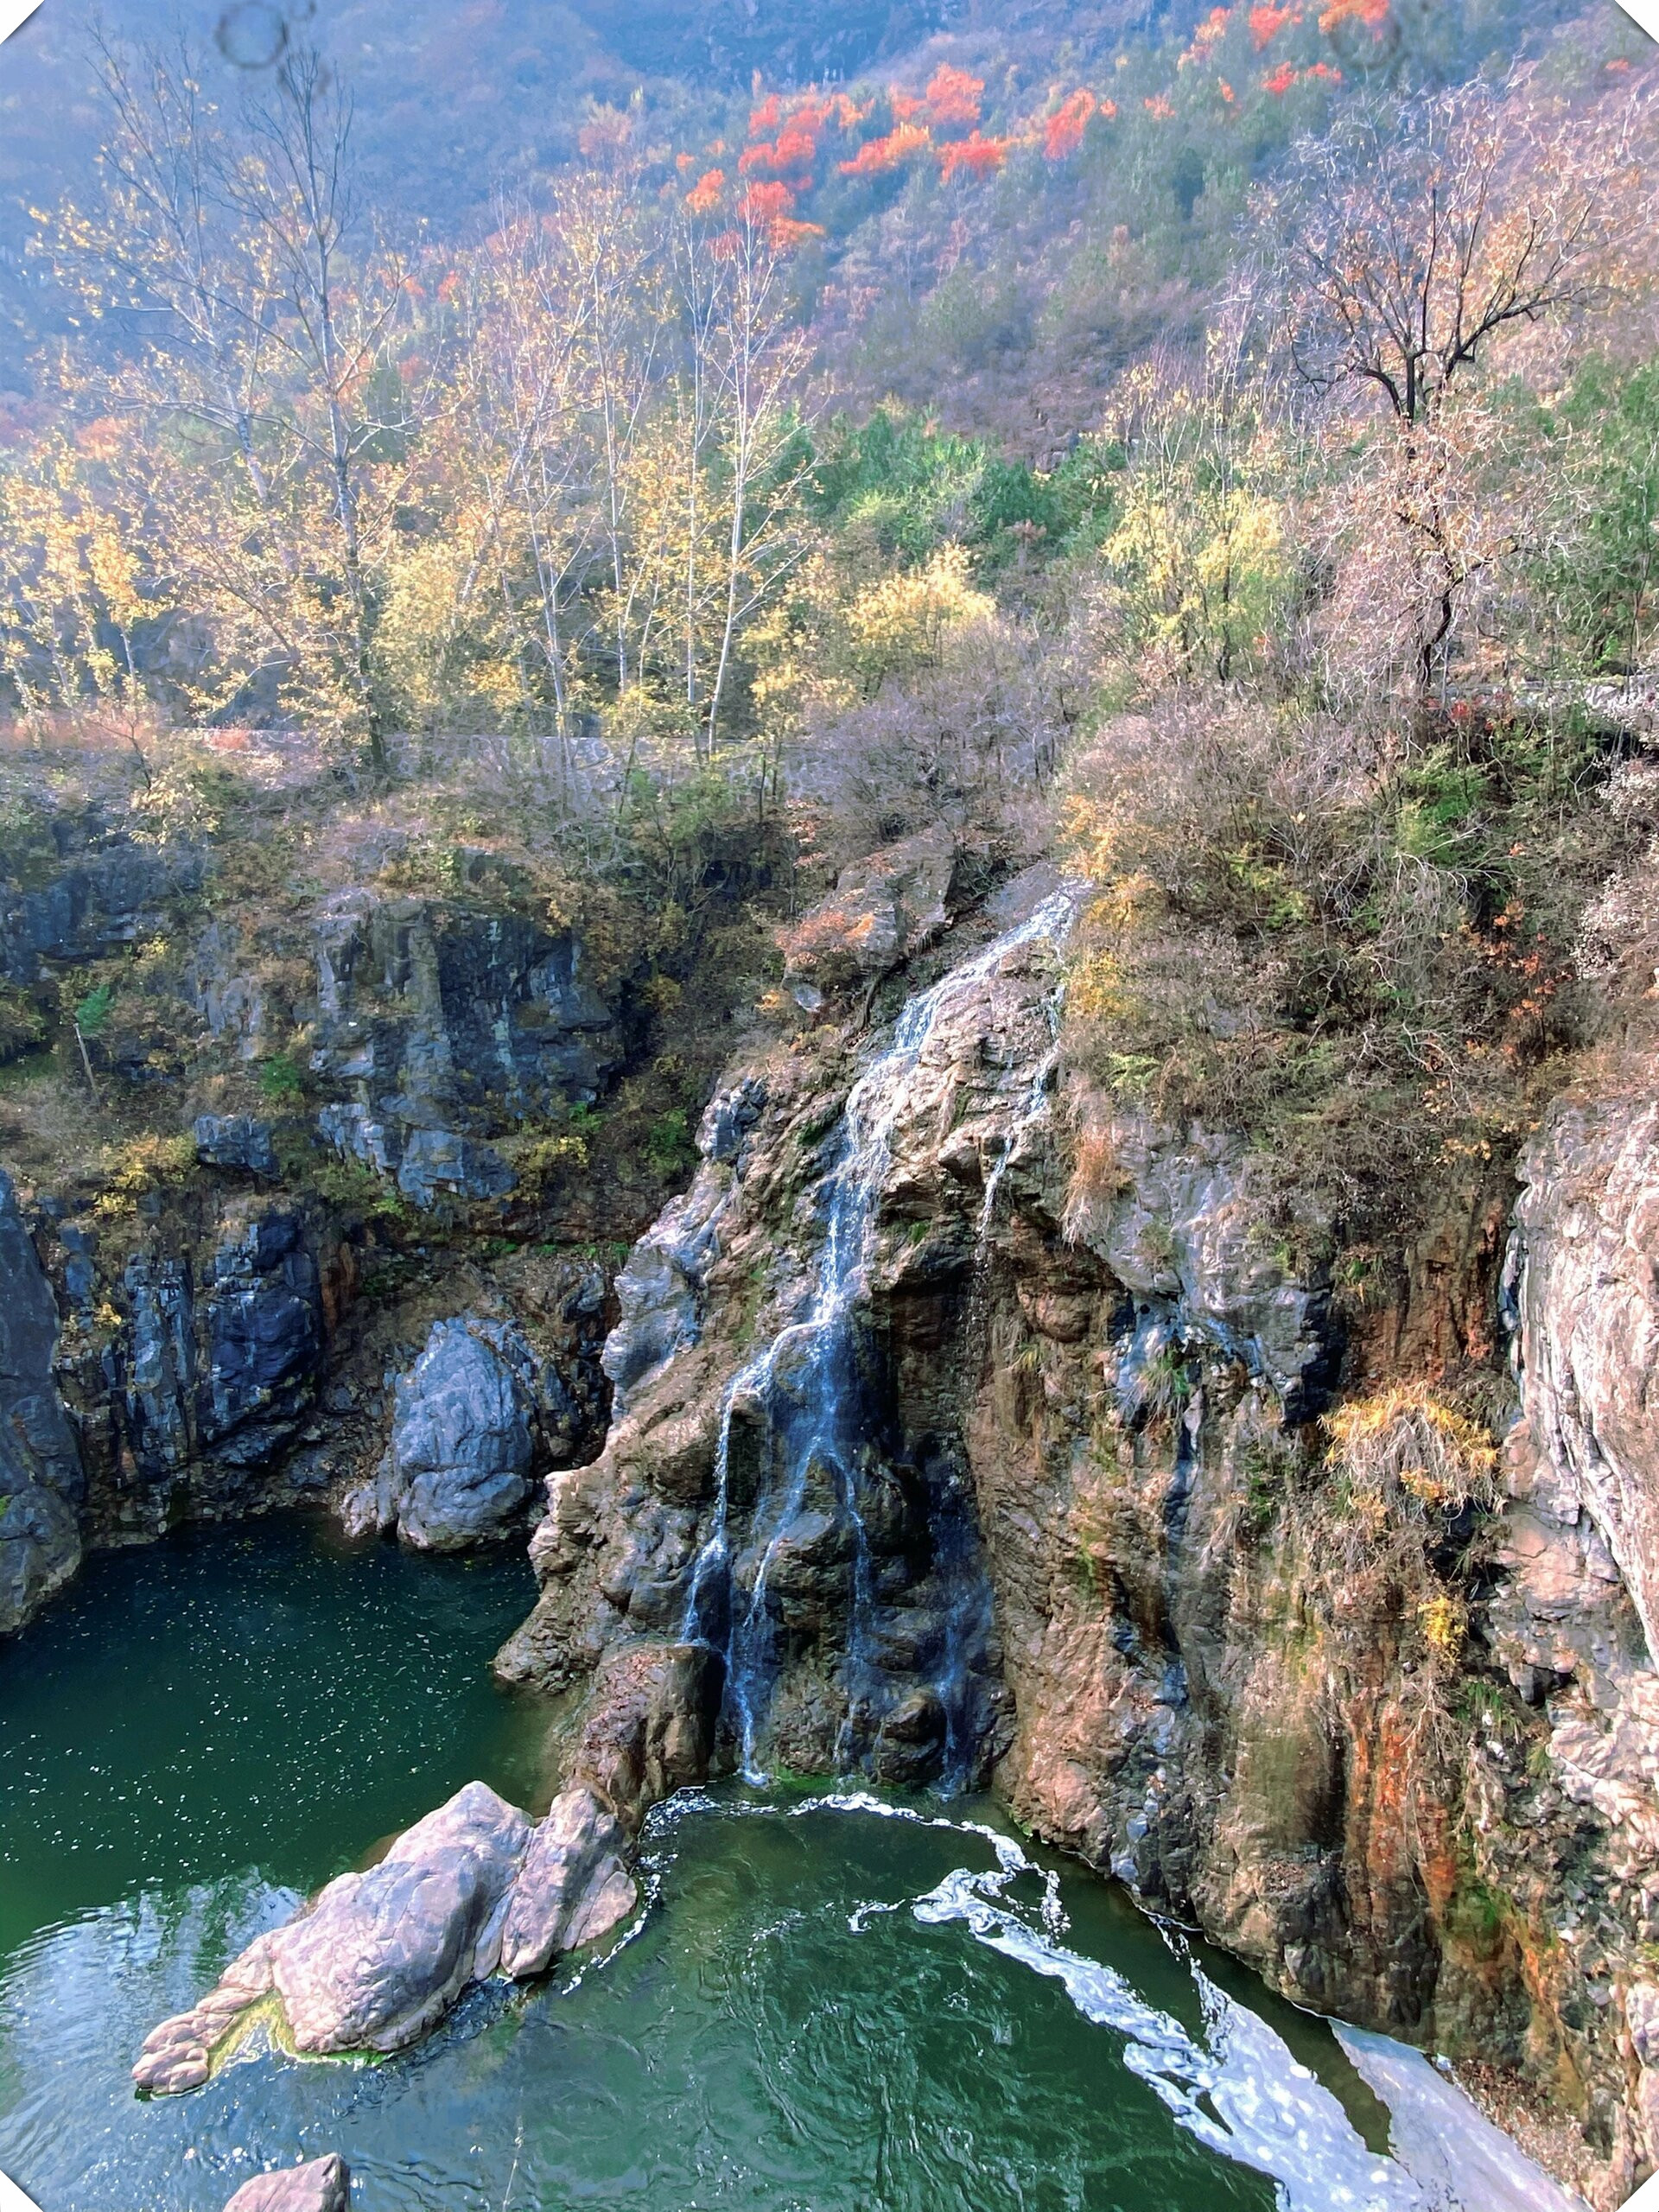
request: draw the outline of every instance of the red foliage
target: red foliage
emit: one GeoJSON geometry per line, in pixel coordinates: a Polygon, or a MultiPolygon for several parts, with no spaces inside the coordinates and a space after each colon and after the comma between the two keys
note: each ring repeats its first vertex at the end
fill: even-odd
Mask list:
{"type": "Polygon", "coordinates": [[[1229,6],[1216,6],[1195,32],[1191,47],[1181,58],[1183,64],[1200,60],[1224,38],[1229,27],[1232,10],[1229,6]]]}
{"type": "Polygon", "coordinates": [[[984,89],[984,81],[963,70],[946,64],[937,70],[926,86],[925,101],[932,123],[940,128],[969,130],[978,124],[982,112],[981,97],[984,89]]]}
{"type": "Polygon", "coordinates": [[[926,106],[925,99],[906,93],[897,88],[893,88],[888,96],[894,118],[900,123],[909,121],[923,112],[926,106]]]}
{"type": "Polygon", "coordinates": [[[712,168],[703,174],[686,196],[686,206],[690,212],[700,216],[712,213],[720,205],[726,181],[724,172],[719,168],[712,168]]]}
{"type": "Polygon", "coordinates": [[[787,185],[779,181],[752,184],[740,205],[740,213],[747,221],[758,226],[770,224],[791,214],[795,206],[795,194],[787,185]]]}
{"type": "Polygon", "coordinates": [[[1080,146],[1088,121],[1098,111],[1104,112],[1104,109],[1087,88],[1080,88],[1069,95],[1059,109],[1047,118],[1045,124],[1044,154],[1051,162],[1066,158],[1080,146]]]}
{"type": "Polygon", "coordinates": [[[999,170],[1005,162],[1009,142],[1006,139],[983,138],[976,129],[967,138],[948,143],[939,149],[942,175],[948,181],[961,171],[978,178],[999,170]]]}
{"type": "Polygon", "coordinates": [[[1298,79],[1299,73],[1290,63],[1282,63],[1263,82],[1262,89],[1272,97],[1281,98],[1298,79]]]}
{"type": "Polygon", "coordinates": [[[1218,87],[1224,103],[1230,105],[1234,104],[1236,98],[1234,90],[1230,84],[1223,78],[1218,80],[1218,87]]]}
{"type": "Polygon", "coordinates": [[[1313,79],[1321,79],[1338,85],[1342,80],[1342,73],[1339,68],[1321,61],[1313,64],[1306,73],[1306,76],[1313,79]]]}
{"type": "Polygon", "coordinates": [[[1156,120],[1166,121],[1174,119],[1176,111],[1172,103],[1162,95],[1154,95],[1143,99],[1143,106],[1156,120]]]}
{"type": "Polygon", "coordinates": [[[931,133],[925,127],[904,121],[886,137],[865,142],[854,159],[839,163],[841,172],[849,175],[867,176],[882,174],[896,168],[931,145],[931,133]]]}
{"type": "Polygon", "coordinates": [[[1290,5],[1263,4],[1252,6],[1248,21],[1256,52],[1263,51],[1284,27],[1299,23],[1302,20],[1301,9],[1290,5]]]}
{"type": "Polygon", "coordinates": [[[751,138],[758,137],[764,133],[775,133],[782,120],[782,105],[780,94],[773,92],[760,106],[751,111],[747,131],[751,138]]]}

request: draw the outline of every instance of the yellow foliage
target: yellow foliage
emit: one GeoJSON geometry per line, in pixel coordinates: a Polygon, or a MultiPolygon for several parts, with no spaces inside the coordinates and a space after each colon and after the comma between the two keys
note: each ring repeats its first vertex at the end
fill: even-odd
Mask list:
{"type": "Polygon", "coordinates": [[[109,1220],[134,1214],[140,1198],[152,1192],[179,1184],[195,1165],[194,1138],[187,1132],[166,1137],[148,1132],[106,1149],[99,1164],[105,1187],[93,1205],[94,1215],[109,1220]]]}
{"type": "Polygon", "coordinates": [[[1326,1428],[1353,1484],[1357,1503],[1363,1495],[1382,1499],[1402,1491],[1420,1507],[1453,1512],[1471,1503],[1489,1506],[1495,1501],[1497,1452],[1488,1433],[1418,1383],[1402,1383],[1373,1396],[1344,1404],[1326,1418],[1326,1428]]]}
{"type": "Polygon", "coordinates": [[[1442,1590],[1423,1601],[1417,1606],[1417,1619],[1426,1641],[1438,1661],[1453,1667],[1461,1656],[1467,1633],[1467,1617],[1464,1605],[1450,1593],[1442,1590]]]}
{"type": "Polygon", "coordinates": [[[855,595],[846,618],[852,654],[872,691],[889,675],[905,676],[939,664],[948,632],[967,625],[989,620],[995,613],[995,601],[971,585],[967,555],[960,545],[947,543],[918,571],[896,571],[866,587],[855,595]]]}

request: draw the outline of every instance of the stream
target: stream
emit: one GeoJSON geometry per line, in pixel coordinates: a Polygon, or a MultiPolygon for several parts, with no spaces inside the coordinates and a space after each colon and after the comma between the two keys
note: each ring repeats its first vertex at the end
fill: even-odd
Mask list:
{"type": "Polygon", "coordinates": [[[486,1660],[531,1594],[517,1560],[461,1563],[332,1544],[308,1524],[274,1521],[97,1558],[73,1589],[0,1655],[0,2165],[48,2212],[213,2212],[258,2168],[338,2148],[353,2165],[359,2211],[606,2211],[903,2212],[1308,2212],[1395,2203],[1383,2116],[1324,2026],[1276,2002],[1240,1970],[1167,1941],[1110,1885],[1019,1841],[985,1802],[730,1784],[659,1808],[642,1846],[649,1908],[618,1940],[526,1993],[486,1986],[416,2053],[376,2065],[251,2057],[187,2097],[138,2101],[127,2071],[146,2028],[200,1993],[233,1953],[313,1887],[475,1773],[522,1802],[538,1794],[540,1715],[491,1688],[486,1660]]]}

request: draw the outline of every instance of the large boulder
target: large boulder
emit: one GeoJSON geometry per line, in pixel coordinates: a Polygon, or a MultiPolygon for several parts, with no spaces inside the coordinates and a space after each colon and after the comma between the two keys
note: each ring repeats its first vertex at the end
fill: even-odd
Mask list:
{"type": "Polygon", "coordinates": [[[786,959],[785,983],[804,1007],[815,1012],[830,998],[865,988],[935,941],[989,880],[988,856],[982,851],[965,848],[948,826],[940,823],[842,868],[834,889],[779,939],[786,959]]]}
{"type": "Polygon", "coordinates": [[[345,2161],[336,2154],[331,2154],[293,2167],[259,2175],[239,2188],[224,2208],[224,2212],[350,2212],[351,2193],[350,2171],[345,2161]]]}
{"type": "Polygon", "coordinates": [[[401,1836],[380,1864],[365,1873],[347,1873],[327,1885],[309,1910],[271,1942],[272,1979],[297,2050],[315,2053],[401,2050],[433,2025],[467,1985],[492,1973],[499,1961],[502,1904],[529,1842],[530,1823],[483,1783],[473,1783],[401,1836]]]}
{"type": "Polygon", "coordinates": [[[338,1877],[289,1924],[257,1937],[200,2003],[152,2031],[132,2071],[140,2091],[165,2095],[201,2086],[251,2007],[274,1999],[289,2041],[305,2054],[400,2050],[429,2031],[469,1985],[502,1971],[517,1979],[542,1973],[558,1955],[598,1939],[632,1910],[638,1895],[623,1860],[624,1835],[609,1812],[585,1786],[567,1789],[538,1826],[477,1781],[404,1833],[373,1869],[338,1877]]]}
{"type": "Polygon", "coordinates": [[[10,1179],[0,1169],[0,1634],[14,1630],[76,1570],[81,1550],[78,1510],[85,1497],[86,1483],[77,1442],[53,1377],[53,1359],[60,1322],[56,1303],[19,1209],[10,1179]]]}
{"type": "Polygon", "coordinates": [[[545,1972],[555,1956],[600,1938],[634,1908],[638,1892],[622,1859],[626,1840],[614,1818],[587,1788],[578,1785],[563,1793],[532,1835],[510,1899],[501,1936],[500,1966],[506,1974],[519,1979],[545,1972]]]}
{"type": "Polygon", "coordinates": [[[373,1479],[349,1495],[341,1509],[348,1532],[391,1531],[416,1550],[451,1552],[502,1538],[511,1531],[531,1495],[538,1389],[537,1362],[522,1332],[511,1323],[460,1317],[435,1323],[416,1366],[397,1383],[393,1431],[387,1454],[373,1479]]]}

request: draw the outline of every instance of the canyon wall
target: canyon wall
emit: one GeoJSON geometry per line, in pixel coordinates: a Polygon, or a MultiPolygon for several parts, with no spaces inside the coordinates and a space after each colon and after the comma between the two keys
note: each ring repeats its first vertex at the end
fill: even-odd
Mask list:
{"type": "MultiPolygon", "coordinates": [[[[596,1462],[555,1477],[532,1548],[543,1595],[497,1663],[506,1680],[586,1691],[565,1754],[571,1774],[636,1798],[725,1765],[860,1765],[884,1779],[993,1780],[1021,1819],[1242,1956],[1292,1999],[1465,2060],[1510,2120],[1567,2115],[1552,2154],[1598,2202],[1613,2202],[1659,2156],[1659,1985],[1653,1979],[1659,1689],[1643,1624],[1652,1587],[1656,1193],[1650,1104],[1558,1105],[1523,1158],[1521,1196],[1498,1171],[1475,1167],[1399,1267],[1397,1290],[1369,1302],[1299,1267],[1259,1167],[1236,1139],[1110,1112],[1056,1068],[1057,945],[1012,926],[1052,882],[1037,879],[913,961],[880,1007],[904,1026],[950,960],[959,982],[944,987],[883,1133],[857,1264],[856,1321],[828,1427],[815,1367],[828,1250],[845,1228],[851,1085],[893,1050],[824,1022],[730,1076],[704,1120],[699,1176],[634,1250],[605,1363],[620,1387],[615,1425],[596,1462]],[[765,1617],[769,1663],[753,1667],[756,1611],[765,1617]]],[[[874,990],[849,972],[831,1016],[874,990]]]]}

